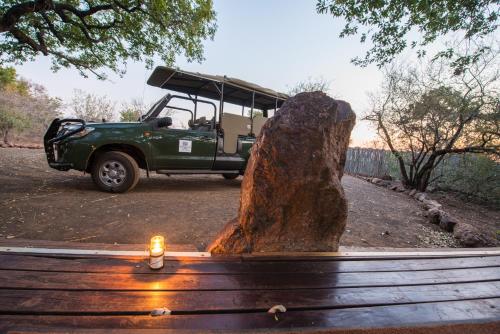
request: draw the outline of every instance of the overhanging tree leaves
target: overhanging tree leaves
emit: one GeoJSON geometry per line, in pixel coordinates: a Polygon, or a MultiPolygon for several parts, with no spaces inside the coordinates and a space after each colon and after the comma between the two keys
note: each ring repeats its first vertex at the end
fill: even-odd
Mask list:
{"type": "MultiPolygon", "coordinates": [[[[381,0],[374,1],[352,0],[317,0],[317,13],[329,13],[335,17],[341,17],[347,21],[340,35],[342,37],[359,34],[362,44],[370,39],[373,45],[363,58],[358,57],[352,60],[356,64],[364,66],[374,62],[380,67],[390,62],[407,47],[416,48],[420,57],[426,54],[425,47],[435,41],[438,37],[455,32],[462,35],[461,40],[478,44],[483,44],[478,42],[498,29],[500,4],[495,0],[480,0],[476,1],[464,0],[414,0],[410,1],[398,0],[385,1],[381,0]],[[414,36],[418,36],[412,32],[420,32],[421,38],[410,40],[414,36]]],[[[435,57],[445,57],[454,60],[453,67],[460,72],[484,53],[488,46],[483,45],[464,54],[456,54],[455,48],[449,48],[438,53],[435,57]]]]}
{"type": "Polygon", "coordinates": [[[40,54],[51,57],[54,70],[64,67],[75,66],[84,77],[89,71],[104,79],[101,69],[108,68],[123,75],[125,62],[129,59],[136,61],[144,60],[149,67],[153,64],[153,56],[159,55],[167,65],[172,65],[176,56],[183,53],[190,60],[199,61],[203,59],[203,51],[202,40],[213,37],[216,29],[215,16],[211,0],[60,0],[35,0],[31,1],[13,0],[2,0],[0,4],[0,64],[5,62],[20,63],[33,59],[40,54]]]}

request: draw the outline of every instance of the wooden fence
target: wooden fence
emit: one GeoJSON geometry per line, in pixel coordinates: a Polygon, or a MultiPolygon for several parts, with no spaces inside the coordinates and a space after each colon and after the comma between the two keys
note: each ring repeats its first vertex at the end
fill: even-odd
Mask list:
{"type": "MultiPolygon", "coordinates": [[[[482,199],[495,204],[500,204],[500,165],[498,162],[480,154],[469,154],[465,155],[448,155],[433,172],[431,185],[435,188],[446,190],[451,190],[482,199]]],[[[400,179],[400,174],[396,158],[388,151],[376,149],[364,148],[349,148],[347,154],[345,173],[382,178],[383,176],[388,175],[396,179],[400,179]]]]}
{"type": "Polygon", "coordinates": [[[361,148],[355,147],[357,148],[349,148],[347,152],[347,156],[345,170],[347,173],[367,176],[382,177],[389,174],[390,158],[390,152],[379,149],[361,148]]]}

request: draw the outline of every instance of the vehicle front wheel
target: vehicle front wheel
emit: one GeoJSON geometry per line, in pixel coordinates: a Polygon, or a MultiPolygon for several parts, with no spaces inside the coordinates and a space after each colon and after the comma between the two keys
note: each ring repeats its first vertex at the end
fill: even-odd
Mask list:
{"type": "Polygon", "coordinates": [[[117,151],[110,151],[104,153],[99,156],[93,165],[91,173],[93,181],[101,190],[109,192],[122,193],[134,188],[138,182],[140,173],[137,162],[129,155],[125,153],[117,151]]]}
{"type": "Polygon", "coordinates": [[[239,175],[240,174],[224,173],[222,175],[225,179],[230,180],[236,179],[239,175]]]}

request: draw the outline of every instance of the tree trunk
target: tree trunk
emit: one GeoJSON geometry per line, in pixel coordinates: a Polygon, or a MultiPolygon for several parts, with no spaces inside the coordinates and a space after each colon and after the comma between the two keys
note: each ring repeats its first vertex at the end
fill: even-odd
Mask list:
{"type": "Polygon", "coordinates": [[[422,166],[420,170],[415,173],[415,177],[414,184],[416,189],[422,192],[426,191],[427,187],[428,187],[430,178],[433,170],[435,167],[435,163],[436,157],[433,153],[429,158],[427,162],[422,166]]]}
{"type": "Polygon", "coordinates": [[[3,132],[3,142],[8,145],[9,143],[8,137],[9,133],[9,129],[5,129],[3,132]]]}
{"type": "Polygon", "coordinates": [[[421,176],[417,177],[415,181],[416,188],[418,191],[425,192],[428,186],[430,178],[432,171],[432,169],[427,169],[422,172],[421,176]]]}
{"type": "Polygon", "coordinates": [[[397,157],[398,160],[402,184],[406,187],[410,186],[411,188],[412,184],[412,181],[408,176],[404,162],[405,161],[401,158],[403,157],[397,157]]]}

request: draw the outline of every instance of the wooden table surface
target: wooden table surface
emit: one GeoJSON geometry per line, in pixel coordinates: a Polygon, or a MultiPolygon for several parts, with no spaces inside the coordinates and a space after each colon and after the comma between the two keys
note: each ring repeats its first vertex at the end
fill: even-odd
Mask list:
{"type": "Polygon", "coordinates": [[[380,255],[372,257],[305,256],[185,257],[167,257],[163,269],[156,271],[149,270],[145,257],[98,255],[75,255],[60,253],[43,254],[26,252],[19,253],[0,252],[0,332],[60,332],[73,331],[94,332],[100,330],[107,333],[112,329],[119,332],[177,332],[181,330],[190,332],[226,330],[232,332],[248,331],[335,332],[375,331],[386,328],[379,333],[388,331],[417,333],[415,329],[445,332],[454,326],[462,326],[459,332],[500,332],[500,252],[483,255],[471,255],[460,253],[436,256],[431,254],[415,256],[404,253],[385,257],[380,255]],[[284,305],[288,311],[274,315],[267,312],[273,305],[284,305]],[[171,311],[171,315],[151,316],[151,311],[164,307],[171,311]]]}

